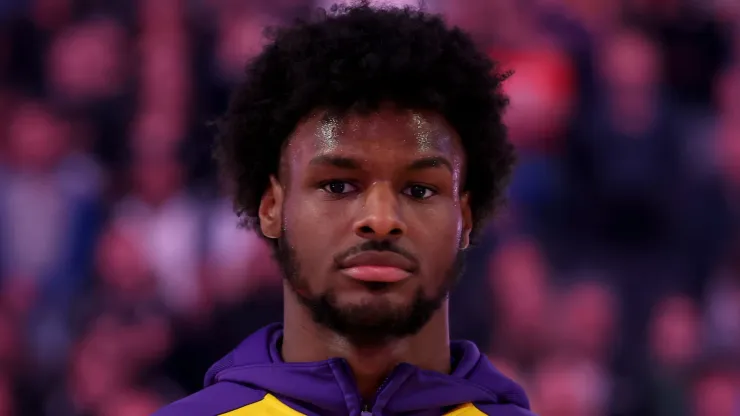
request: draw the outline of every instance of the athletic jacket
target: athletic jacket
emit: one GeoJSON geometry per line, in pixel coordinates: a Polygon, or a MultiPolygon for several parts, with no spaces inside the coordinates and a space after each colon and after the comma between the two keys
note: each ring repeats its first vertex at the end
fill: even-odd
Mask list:
{"type": "Polygon", "coordinates": [[[349,367],[345,360],[338,358],[309,363],[285,363],[280,357],[278,344],[282,334],[282,326],[275,324],[262,329],[246,339],[233,351],[213,366],[206,374],[204,389],[160,410],[154,416],[253,416],[260,415],[283,416],[320,415],[335,416],[442,416],[476,416],[481,415],[504,416],[532,416],[527,398],[522,388],[496,370],[474,344],[466,341],[452,342],[451,347],[453,370],[450,375],[420,369],[409,364],[399,364],[385,381],[371,403],[364,403],[358,392],[349,367]]]}

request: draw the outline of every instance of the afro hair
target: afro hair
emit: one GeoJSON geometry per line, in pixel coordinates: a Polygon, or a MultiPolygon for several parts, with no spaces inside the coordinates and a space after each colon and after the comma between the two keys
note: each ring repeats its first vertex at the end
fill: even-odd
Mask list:
{"type": "Polygon", "coordinates": [[[312,19],[295,21],[291,26],[270,29],[267,34],[269,41],[260,55],[247,65],[245,80],[236,89],[225,115],[219,121],[215,155],[221,171],[234,193],[235,210],[244,226],[259,229],[258,207],[272,175],[277,175],[282,147],[301,120],[317,108],[339,113],[371,111],[388,102],[401,108],[433,111],[443,116],[460,136],[467,160],[464,188],[470,195],[474,237],[499,204],[515,161],[514,149],[508,141],[501,114],[509,103],[500,86],[510,73],[497,72],[497,66],[486,54],[477,49],[470,37],[458,28],[449,28],[441,17],[415,8],[373,7],[366,0],[349,5],[333,6],[330,11],[319,10],[312,19]]]}

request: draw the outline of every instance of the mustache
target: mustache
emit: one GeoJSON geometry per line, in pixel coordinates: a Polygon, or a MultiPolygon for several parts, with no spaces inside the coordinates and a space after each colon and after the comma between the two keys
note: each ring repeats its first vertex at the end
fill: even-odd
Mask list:
{"type": "Polygon", "coordinates": [[[408,260],[413,264],[414,269],[419,269],[419,261],[414,255],[390,241],[386,240],[381,241],[369,240],[342,252],[334,256],[333,260],[336,267],[339,268],[339,265],[344,262],[348,258],[365,251],[381,252],[385,251],[394,253],[402,256],[408,260]]]}

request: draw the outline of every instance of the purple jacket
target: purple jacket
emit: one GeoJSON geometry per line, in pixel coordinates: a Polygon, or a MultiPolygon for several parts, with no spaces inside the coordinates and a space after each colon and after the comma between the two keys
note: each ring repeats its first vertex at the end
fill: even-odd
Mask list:
{"type": "Polygon", "coordinates": [[[451,343],[451,352],[455,366],[451,375],[422,370],[408,364],[399,364],[378,392],[372,405],[363,405],[346,361],[338,358],[312,363],[284,363],[280,357],[278,343],[282,335],[282,326],[270,325],[247,338],[233,351],[213,366],[206,375],[205,388],[158,411],[154,416],[244,416],[261,415],[284,416],[317,415],[358,416],[388,416],[393,415],[416,416],[470,416],[483,415],[506,416],[532,416],[527,398],[522,388],[496,370],[471,342],[464,341],[451,343]]]}

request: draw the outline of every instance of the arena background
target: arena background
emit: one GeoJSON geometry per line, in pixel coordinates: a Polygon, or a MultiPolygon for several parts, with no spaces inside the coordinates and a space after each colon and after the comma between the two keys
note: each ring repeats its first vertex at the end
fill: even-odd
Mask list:
{"type": "MultiPolygon", "coordinates": [[[[472,32],[481,46],[516,73],[505,86],[513,101],[506,116],[520,159],[506,206],[477,249],[470,251],[467,273],[452,298],[452,336],[476,340],[502,370],[525,386],[540,416],[656,415],[737,416],[740,412],[740,238],[740,0],[429,0],[427,7],[472,32]]],[[[238,229],[209,157],[213,132],[208,123],[223,110],[247,58],[260,50],[262,28],[305,15],[331,2],[302,0],[1,0],[0,13],[0,415],[142,416],[200,387],[206,368],[253,330],[281,317],[280,282],[266,246],[247,231],[238,229]]]]}

